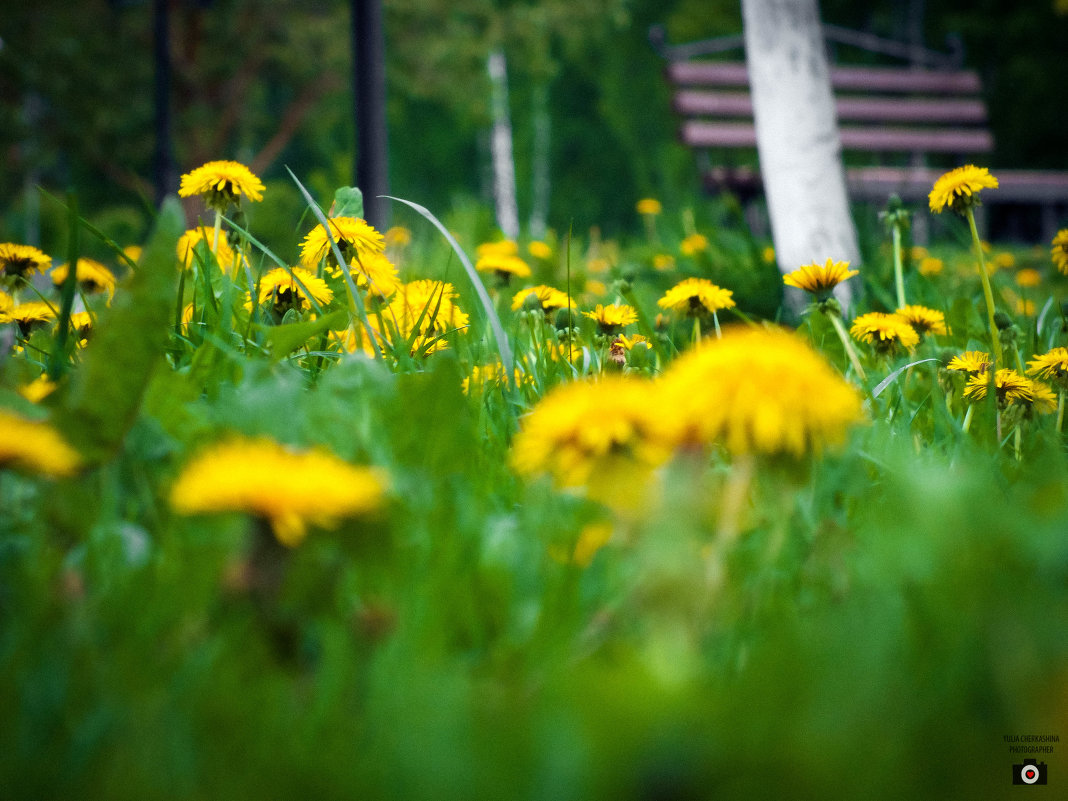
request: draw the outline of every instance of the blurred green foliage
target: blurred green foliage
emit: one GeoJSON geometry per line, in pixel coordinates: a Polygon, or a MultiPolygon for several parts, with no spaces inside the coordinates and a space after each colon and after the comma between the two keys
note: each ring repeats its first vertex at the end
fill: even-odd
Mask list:
{"type": "MultiPolygon", "coordinates": [[[[602,0],[577,6],[557,0],[523,3],[387,0],[385,8],[392,192],[443,211],[464,197],[488,197],[488,83],[484,61],[490,49],[501,46],[509,58],[509,81],[521,219],[532,214],[536,116],[540,96],[548,97],[549,128],[550,226],[559,231],[597,226],[614,233],[635,223],[633,199],[652,194],[673,205],[693,204],[699,192],[692,154],[678,144],[661,62],[647,41],[648,26],[663,22],[672,43],[740,32],[742,19],[736,0],[652,2],[648,0],[602,0]]],[[[76,7],[45,0],[42,4],[8,9],[0,52],[0,86],[10,101],[0,108],[0,149],[10,154],[10,169],[0,176],[0,220],[10,240],[37,239],[50,251],[60,248],[64,228],[51,205],[34,196],[37,183],[55,192],[74,187],[98,225],[123,244],[141,239],[149,226],[153,145],[151,4],[91,0],[76,7]]],[[[267,202],[287,207],[302,205],[285,178],[286,165],[302,176],[325,172],[324,192],[352,182],[353,140],[348,4],[335,0],[311,3],[219,0],[171,4],[175,158],[180,173],[214,158],[233,158],[251,165],[279,195],[267,202]]],[[[910,14],[923,12],[925,44],[939,49],[950,32],[962,35],[968,64],[982,71],[997,145],[995,165],[1068,168],[1057,134],[1060,119],[1046,110],[1068,78],[1060,49],[1068,19],[1048,2],[1028,5],[995,0],[976,5],[955,0],[889,0],[867,5],[823,0],[823,19],[891,38],[908,39],[910,14]]],[[[286,241],[291,234],[281,216],[268,238],[286,241]]]]}

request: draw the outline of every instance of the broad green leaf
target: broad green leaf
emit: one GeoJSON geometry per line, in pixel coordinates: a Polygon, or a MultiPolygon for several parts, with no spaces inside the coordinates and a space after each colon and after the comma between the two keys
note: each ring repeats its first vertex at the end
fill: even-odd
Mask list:
{"type": "Polygon", "coordinates": [[[315,320],[275,326],[256,326],[264,332],[274,361],[281,360],[312,338],[328,330],[344,328],[350,319],[347,311],[339,310],[315,320]]]}
{"type": "Polygon", "coordinates": [[[80,368],[73,373],[70,389],[57,420],[89,461],[102,460],[117,449],[136,417],[153,370],[164,355],[171,318],[177,272],[175,265],[177,240],[185,227],[184,215],[177,199],[169,196],[163,204],[137,270],[117,289],[112,306],[101,315],[90,343],[84,351],[80,368]]]}
{"type": "Polygon", "coordinates": [[[364,218],[364,207],[362,193],[357,187],[341,187],[336,190],[330,217],[349,217],[364,218]]]}

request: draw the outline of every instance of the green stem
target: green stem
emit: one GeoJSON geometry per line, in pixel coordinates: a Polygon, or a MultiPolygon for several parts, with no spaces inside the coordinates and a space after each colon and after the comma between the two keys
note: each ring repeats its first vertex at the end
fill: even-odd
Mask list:
{"type": "Polygon", "coordinates": [[[982,245],[976,226],[973,208],[969,205],[966,209],[966,214],[979,262],[979,269],[987,310],[995,364],[991,367],[993,372],[1003,364],[1003,354],[995,320],[995,310],[992,290],[984,259],[982,245]]]}
{"type": "Polygon", "coordinates": [[[211,251],[218,261],[218,246],[221,230],[221,221],[222,217],[221,212],[216,211],[215,216],[213,238],[211,246],[211,251]]]}
{"type": "Polygon", "coordinates": [[[860,363],[859,358],[850,341],[841,319],[836,313],[830,312],[826,312],[843,346],[853,368],[857,374],[861,381],[868,381],[866,375],[860,363]]]}
{"type": "Polygon", "coordinates": [[[903,275],[901,233],[899,226],[896,223],[892,225],[892,245],[898,308],[900,309],[906,306],[905,292],[903,275]]]}
{"type": "Polygon", "coordinates": [[[1056,431],[1059,435],[1061,433],[1063,424],[1065,407],[1065,394],[1064,390],[1061,390],[1058,395],[1058,401],[1056,425],[1056,431]]]}
{"type": "Polygon", "coordinates": [[[974,409],[974,405],[970,404],[967,409],[962,425],[962,433],[968,433],[973,416],[974,409]]]}

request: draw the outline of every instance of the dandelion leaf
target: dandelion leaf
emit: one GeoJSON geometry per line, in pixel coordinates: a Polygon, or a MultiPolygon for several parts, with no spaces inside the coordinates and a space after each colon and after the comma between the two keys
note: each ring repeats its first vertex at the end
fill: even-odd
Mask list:
{"type": "Polygon", "coordinates": [[[84,352],[81,366],[72,376],[71,386],[58,419],[67,434],[89,460],[102,459],[117,449],[136,418],[153,370],[164,355],[178,272],[175,268],[176,243],[185,226],[184,214],[176,198],[170,197],[164,201],[138,268],[117,291],[112,306],[102,313],[92,340],[84,352]]]}
{"type": "Polygon", "coordinates": [[[285,324],[277,326],[261,326],[270,348],[273,360],[277,361],[285,357],[316,336],[324,333],[328,330],[344,328],[349,319],[348,311],[340,310],[315,320],[285,324]]]}
{"type": "Polygon", "coordinates": [[[364,214],[362,191],[355,187],[341,187],[336,190],[330,217],[350,217],[363,218],[364,214]]]}

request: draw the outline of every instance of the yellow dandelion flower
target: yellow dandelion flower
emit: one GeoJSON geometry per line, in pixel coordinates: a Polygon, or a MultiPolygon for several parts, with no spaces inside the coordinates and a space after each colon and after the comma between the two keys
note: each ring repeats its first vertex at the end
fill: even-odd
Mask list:
{"type": "Polygon", "coordinates": [[[475,267],[479,272],[490,272],[494,273],[503,280],[508,280],[513,276],[521,278],[529,277],[531,273],[530,267],[520,257],[513,255],[497,255],[491,254],[477,259],[475,267]]]}
{"type": "Polygon", "coordinates": [[[662,211],[662,204],[657,199],[651,198],[641,198],[636,205],[636,210],[640,215],[647,216],[654,216],[659,215],[662,211]]]}
{"type": "Polygon", "coordinates": [[[658,306],[691,317],[703,316],[714,313],[720,310],[732,308],[736,305],[732,297],[732,291],[720,287],[705,278],[687,278],[677,284],[666,292],[657,302],[658,306]]]}
{"type": "Polygon", "coordinates": [[[438,336],[454,330],[464,330],[469,324],[469,316],[461,310],[457,303],[459,296],[451,283],[427,279],[422,279],[401,285],[391,301],[383,317],[389,323],[397,327],[399,333],[406,337],[414,330],[418,321],[420,333],[438,336]]]}
{"type": "Polygon", "coordinates": [[[492,257],[519,257],[519,251],[518,244],[512,240],[506,239],[493,242],[480,243],[476,248],[476,259],[480,259],[492,257]]]}
{"type": "Polygon", "coordinates": [[[550,245],[543,241],[537,240],[532,240],[527,247],[528,252],[532,257],[541,261],[550,261],[553,255],[553,251],[550,245]]]}
{"type": "Polygon", "coordinates": [[[9,468],[51,477],[60,477],[74,474],[82,462],[80,455],[47,423],[27,419],[13,412],[0,409],[0,470],[9,468]]]}
{"type": "Polygon", "coordinates": [[[648,338],[640,334],[636,334],[629,337],[621,334],[613,341],[629,352],[636,346],[652,347],[648,338]]]}
{"type": "Polygon", "coordinates": [[[908,305],[896,310],[895,314],[907,322],[921,337],[929,333],[941,336],[948,334],[945,322],[945,317],[943,312],[920,305],[908,305]]]}
{"type": "Polygon", "coordinates": [[[584,284],[584,292],[589,295],[595,297],[603,296],[607,291],[607,285],[600,281],[593,279],[588,279],[584,284]]]}
{"type": "Polygon", "coordinates": [[[232,275],[239,261],[237,254],[229,243],[225,232],[220,230],[218,240],[215,239],[215,231],[213,227],[200,226],[186,231],[179,238],[176,248],[176,252],[180,263],[186,268],[191,267],[196,257],[195,248],[201,242],[205,242],[208,252],[212,250],[213,242],[216,260],[223,271],[232,275]]]}
{"type": "Polygon", "coordinates": [[[1068,228],[1059,230],[1052,240],[1050,253],[1052,260],[1058,271],[1068,276],[1068,228]]]}
{"type": "Polygon", "coordinates": [[[655,270],[662,272],[669,271],[675,268],[676,262],[674,256],[662,253],[658,253],[653,256],[652,263],[655,270]]]}
{"type": "MultiPolygon", "coordinates": [[[[481,390],[487,388],[502,388],[506,382],[506,373],[500,361],[486,365],[475,365],[467,377],[462,380],[461,387],[463,393],[468,396],[473,390],[481,390]]],[[[515,367],[513,373],[513,383],[518,386],[526,380],[529,384],[530,378],[525,379],[520,367],[515,367]]]]}
{"type": "Polygon", "coordinates": [[[919,335],[907,321],[896,315],[877,312],[871,312],[859,316],[854,320],[849,333],[856,339],[873,346],[877,351],[885,353],[894,351],[899,347],[910,350],[919,343],[919,335]]]}
{"type": "Polygon", "coordinates": [[[10,278],[17,277],[27,277],[32,274],[45,272],[51,264],[51,258],[36,247],[14,243],[1,243],[0,248],[0,277],[10,278]]]}
{"type": "MultiPolygon", "coordinates": [[[[1012,404],[1031,404],[1034,399],[1034,391],[1031,381],[1014,370],[1007,368],[996,370],[994,378],[995,382],[995,390],[998,406],[1003,409],[1012,404]]],[[[964,389],[963,397],[969,401],[978,402],[984,400],[987,396],[989,380],[989,372],[981,372],[970,377],[964,389]]]]}
{"type": "Polygon", "coordinates": [[[377,316],[369,315],[368,320],[371,331],[370,335],[363,324],[357,324],[342,331],[330,331],[328,336],[330,341],[341,348],[345,352],[350,353],[361,352],[368,356],[374,357],[375,353],[372,337],[380,349],[389,344],[379,328],[377,316]]]}
{"type": "Polygon", "coordinates": [[[593,311],[588,311],[581,313],[586,317],[595,320],[599,328],[603,333],[613,333],[618,329],[637,322],[638,318],[637,312],[630,305],[620,304],[611,304],[607,305],[597,304],[593,311]]]}
{"type": "Polygon", "coordinates": [[[926,277],[937,275],[943,272],[944,268],[944,264],[943,260],[935,257],[927,256],[920,260],[918,268],[918,272],[922,275],[926,277]]]}
{"type": "Polygon", "coordinates": [[[407,228],[402,226],[393,226],[386,231],[384,235],[384,245],[391,248],[400,249],[406,247],[411,243],[412,237],[411,231],[407,228]]]}
{"type": "MultiPolygon", "coordinates": [[[[89,293],[107,292],[109,297],[114,295],[116,283],[115,275],[105,266],[96,260],[85,258],[78,258],[75,273],[77,282],[82,291],[89,293]]],[[[63,263],[55,268],[51,273],[52,283],[59,288],[66,280],[69,273],[69,264],[63,263]]]]}
{"type": "Polygon", "coordinates": [[[1035,412],[1041,414],[1048,414],[1056,411],[1058,404],[1058,396],[1050,387],[1039,381],[1031,380],[1032,400],[1029,408],[1035,412]]]}
{"type": "Polygon", "coordinates": [[[998,179],[990,174],[987,168],[977,167],[973,165],[965,165],[948,172],[937,179],[929,196],[929,207],[932,212],[940,213],[947,207],[961,214],[966,208],[978,202],[978,193],[985,188],[998,188],[998,179]]]}
{"type": "Polygon", "coordinates": [[[1028,366],[1027,374],[1054,381],[1062,386],[1068,386],[1068,348],[1062,347],[1055,347],[1046,353],[1035,357],[1027,362],[1028,366]]]}
{"type": "Polygon", "coordinates": [[[797,288],[810,293],[822,299],[827,297],[838,284],[858,274],[859,270],[849,270],[849,262],[828,259],[823,266],[816,263],[804,265],[793,271],[784,275],[783,280],[785,285],[797,288]]]}
{"type": "Polygon", "coordinates": [[[135,264],[139,262],[143,252],[142,246],[138,245],[128,245],[122,249],[125,257],[135,264]]]}
{"type": "Polygon", "coordinates": [[[371,468],[354,466],[323,450],[295,450],[268,439],[248,439],[237,438],[210,446],[187,462],[171,489],[170,504],[178,514],[191,515],[237,512],[256,516],[269,521],[278,540],[289,548],[305,540],[309,526],[334,529],[341,519],[373,512],[382,506],[387,484],[382,474],[371,468]]]}
{"type": "Polygon", "coordinates": [[[994,363],[989,353],[978,351],[966,351],[952,358],[947,365],[947,369],[964,372],[973,375],[985,371],[994,363]]]}
{"type": "MultiPolygon", "coordinates": [[[[310,271],[299,267],[294,267],[290,270],[285,268],[275,268],[263,275],[259,281],[258,303],[261,305],[269,302],[276,313],[280,315],[291,309],[301,312],[310,308],[309,295],[320,305],[328,304],[333,298],[333,292],[325,282],[310,271]]],[[[246,302],[246,308],[251,309],[251,304],[246,302]]]]}
{"type": "Polygon", "coordinates": [[[511,464],[518,473],[525,476],[548,474],[560,487],[579,487],[594,482],[603,489],[608,482],[642,475],[667,459],[671,452],[664,434],[663,418],[652,401],[652,389],[649,381],[623,376],[604,376],[595,381],[576,381],[558,385],[547,393],[522,420],[512,445],[511,464]]]}
{"type": "Polygon", "coordinates": [[[0,322],[5,322],[9,321],[9,313],[15,308],[15,303],[13,297],[0,289],[0,322]]]}
{"type": "Polygon", "coordinates": [[[255,202],[261,201],[265,187],[261,180],[244,165],[233,161],[220,160],[209,162],[181,176],[179,192],[179,197],[202,196],[208,207],[220,212],[225,211],[230,204],[239,205],[242,195],[255,202]]]}
{"type": "Polygon", "coordinates": [[[43,301],[30,301],[16,305],[6,314],[8,320],[17,323],[21,334],[24,338],[29,336],[32,331],[44,326],[56,319],[57,312],[54,307],[43,301]]]}
{"type": "Polygon", "coordinates": [[[89,339],[94,325],[94,320],[90,312],[86,311],[72,312],[69,319],[70,325],[78,339],[83,342],[89,339]]]}
{"type": "MultiPolygon", "coordinates": [[[[361,218],[349,217],[335,217],[329,219],[330,235],[347,263],[356,258],[361,259],[366,254],[382,253],[385,247],[383,235],[361,218]]],[[[313,269],[326,257],[331,263],[335,263],[326,229],[320,224],[311,230],[301,244],[301,264],[308,269],[313,269]]]]}
{"type": "Polygon", "coordinates": [[[553,287],[545,285],[539,285],[519,290],[512,298],[511,309],[516,312],[522,308],[537,308],[549,314],[559,308],[575,307],[573,303],[566,293],[553,287]]]}
{"type": "Polygon", "coordinates": [[[919,245],[915,245],[910,248],[909,253],[910,259],[916,262],[920,261],[929,256],[929,252],[927,248],[919,245]]]}
{"type": "Polygon", "coordinates": [[[594,257],[587,260],[586,266],[589,271],[595,273],[600,273],[608,271],[611,267],[611,262],[606,257],[594,257]]]}
{"type": "Polygon", "coordinates": [[[28,384],[19,387],[18,391],[20,395],[28,400],[32,403],[38,403],[53,392],[56,388],[57,384],[49,379],[47,375],[42,375],[28,384]]]}
{"type": "Polygon", "coordinates": [[[678,358],[661,377],[658,409],[672,427],[672,437],[678,444],[701,445],[722,444],[732,453],[784,454],[799,457],[842,442],[849,427],[863,419],[860,394],[816,351],[796,334],[780,328],[726,328],[721,339],[710,339],[678,358]]]}
{"type": "Polygon", "coordinates": [[[554,362],[566,361],[572,364],[577,364],[581,362],[585,359],[585,351],[582,345],[576,340],[566,341],[560,342],[553,340],[544,343],[546,352],[550,360],[554,362]]]}
{"type": "Polygon", "coordinates": [[[1006,252],[998,252],[991,258],[989,266],[992,272],[1002,269],[1011,269],[1015,267],[1016,263],[1016,259],[1013,254],[1006,252]]]}
{"type": "Polygon", "coordinates": [[[762,259],[767,264],[775,264],[777,258],[775,249],[771,246],[765,246],[762,251],[762,259]]]}
{"type": "Polygon", "coordinates": [[[1042,276],[1040,272],[1033,268],[1023,268],[1016,273],[1015,281],[1019,287],[1027,289],[1035,288],[1041,285],[1042,281],[1042,276]]]}
{"type": "Polygon", "coordinates": [[[401,282],[397,268],[384,253],[369,253],[351,261],[350,272],[354,279],[357,286],[368,290],[370,294],[383,298],[389,298],[400,286],[401,282]]]}
{"type": "Polygon", "coordinates": [[[682,255],[689,256],[693,256],[708,249],[709,245],[709,241],[706,236],[698,233],[694,233],[684,238],[680,244],[680,251],[682,255]]]}
{"type": "Polygon", "coordinates": [[[1036,314],[1037,308],[1034,300],[1019,298],[1015,298],[1014,309],[1017,314],[1023,316],[1030,317],[1036,314]]]}

